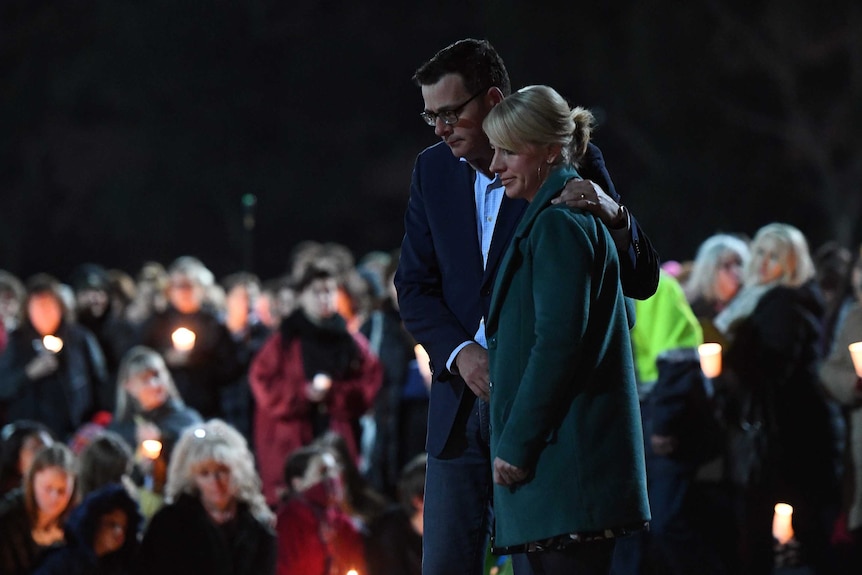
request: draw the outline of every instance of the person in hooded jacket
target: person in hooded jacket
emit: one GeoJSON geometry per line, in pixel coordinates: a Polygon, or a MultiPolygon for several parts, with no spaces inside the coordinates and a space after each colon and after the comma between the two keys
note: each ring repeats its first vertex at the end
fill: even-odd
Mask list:
{"type": "Polygon", "coordinates": [[[64,527],[66,545],[49,554],[39,568],[34,571],[32,575],[129,575],[139,545],[138,536],[142,521],[138,506],[125,487],[118,483],[111,483],[91,492],[72,512],[64,527]]]}

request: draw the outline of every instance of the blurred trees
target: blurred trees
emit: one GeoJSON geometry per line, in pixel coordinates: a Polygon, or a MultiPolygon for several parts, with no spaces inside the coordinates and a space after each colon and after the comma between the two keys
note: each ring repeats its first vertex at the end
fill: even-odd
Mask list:
{"type": "Polygon", "coordinates": [[[242,194],[258,196],[254,270],[267,277],[284,271],[290,248],[303,238],[343,242],[357,254],[398,245],[413,157],[437,139],[417,118],[423,102],[410,80],[415,67],[449,42],[468,36],[487,37],[505,57],[515,88],[532,83],[550,84],[575,103],[592,107],[602,122],[596,135],[618,187],[665,257],[690,258],[700,240],[718,230],[752,233],[767,221],[783,220],[801,227],[815,246],[828,239],[859,242],[862,145],[859,136],[862,64],[859,8],[848,0],[816,13],[803,0],[704,1],[680,5],[670,0],[613,0],[597,4],[445,1],[423,6],[377,0],[362,3],[264,0],[254,2],[94,0],[72,3],[12,0],[0,4],[0,266],[23,275],[46,269],[62,276],[84,260],[134,271],[146,259],[168,260],[185,253],[198,255],[220,275],[239,269],[242,259],[242,194]]]}

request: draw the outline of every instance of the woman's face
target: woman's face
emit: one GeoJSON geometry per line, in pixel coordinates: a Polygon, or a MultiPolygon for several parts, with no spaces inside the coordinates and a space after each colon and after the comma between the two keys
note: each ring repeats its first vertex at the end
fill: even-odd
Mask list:
{"type": "Polygon", "coordinates": [[[54,295],[49,293],[32,294],[28,301],[27,307],[28,315],[33,326],[39,334],[42,336],[55,334],[60,325],[62,318],[62,307],[60,303],[54,295]]]}
{"type": "Polygon", "coordinates": [[[754,246],[752,252],[752,256],[759,284],[766,284],[778,280],[788,272],[788,260],[786,248],[774,239],[767,237],[754,246]]]}
{"type": "Polygon", "coordinates": [[[127,535],[128,525],[128,518],[125,512],[120,509],[115,509],[104,514],[100,517],[93,538],[93,549],[97,557],[100,557],[118,550],[123,546],[127,535]]]}
{"type": "Polygon", "coordinates": [[[50,520],[59,516],[67,507],[73,494],[74,484],[74,477],[59,467],[46,467],[33,475],[33,489],[37,508],[42,516],[50,520]]]}
{"type": "Polygon", "coordinates": [[[201,307],[204,297],[204,290],[202,286],[184,273],[173,273],[170,277],[170,282],[168,290],[168,297],[171,304],[178,311],[185,314],[196,313],[201,307]]]}
{"type": "Polygon", "coordinates": [[[166,372],[155,367],[146,367],[133,373],[124,384],[125,389],[138,403],[143,411],[150,411],[161,406],[168,400],[169,396],[167,378],[166,372]]]}
{"type": "Polygon", "coordinates": [[[226,464],[213,460],[199,463],[193,470],[195,484],[199,491],[202,504],[209,511],[225,511],[235,502],[236,490],[230,469],[226,464]]]}
{"type": "Polygon", "coordinates": [[[735,296],[741,286],[742,268],[742,261],[739,256],[729,251],[719,259],[715,279],[715,293],[718,300],[722,302],[727,302],[735,296]]]}
{"type": "Polygon", "coordinates": [[[530,201],[534,198],[546,176],[548,171],[547,159],[548,155],[547,151],[532,145],[526,144],[518,152],[495,146],[494,153],[490,168],[494,172],[498,174],[508,197],[530,201]]]}
{"type": "Polygon", "coordinates": [[[330,317],[336,313],[337,309],[337,302],[338,286],[337,281],[333,278],[320,278],[312,281],[301,293],[299,297],[299,303],[306,315],[313,320],[320,320],[330,317]]]}

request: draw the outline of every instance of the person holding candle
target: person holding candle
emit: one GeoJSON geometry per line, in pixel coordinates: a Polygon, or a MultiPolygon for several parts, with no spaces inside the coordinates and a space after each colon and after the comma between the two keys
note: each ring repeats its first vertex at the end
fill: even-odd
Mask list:
{"type": "Polygon", "coordinates": [[[278,549],[277,575],[323,575],[348,573],[352,569],[366,574],[364,552],[362,536],[347,514],[340,508],[344,493],[335,456],[318,446],[311,445],[297,449],[288,457],[284,467],[285,482],[288,487],[287,496],[278,508],[277,519],[278,549]]]}
{"type": "Polygon", "coordinates": [[[726,415],[731,436],[728,458],[730,477],[736,487],[736,506],[738,514],[741,574],[770,573],[773,565],[773,542],[771,530],[774,504],[785,501],[794,507],[793,521],[797,539],[815,572],[829,572],[829,521],[825,518],[837,504],[837,443],[825,394],[818,383],[819,341],[824,308],[814,277],[814,267],[805,237],[799,229],[784,223],[771,223],[758,230],[750,245],[751,257],[744,271],[743,289],[715,319],[715,325],[729,341],[723,360],[723,377],[730,392],[726,415]]]}
{"type": "Polygon", "coordinates": [[[168,459],[178,438],[185,429],[202,421],[201,415],[183,402],[162,356],[153,349],[143,346],[136,346],[125,354],[120,366],[117,383],[116,409],[108,429],[117,432],[129,445],[138,447],[146,440],[159,440],[163,447],[163,456],[168,459]]]}
{"type": "Polygon", "coordinates": [[[254,467],[254,459],[243,437],[233,427],[218,419],[185,429],[177,445],[169,465],[166,489],[167,505],[155,514],[144,535],[135,573],[139,575],[186,575],[192,573],[205,573],[211,575],[271,575],[275,573],[276,549],[273,513],[266,504],[260,489],[260,480],[254,467]]]}
{"type": "Polygon", "coordinates": [[[283,461],[288,454],[329,430],[339,433],[346,440],[351,457],[357,459],[359,451],[359,419],[370,407],[382,381],[382,368],[379,361],[371,352],[365,336],[348,332],[344,319],[336,312],[337,280],[331,269],[309,263],[297,283],[299,308],[282,322],[279,331],[271,336],[251,363],[249,380],[256,403],[254,431],[256,451],[267,501],[273,504],[278,501],[278,490],[283,487],[281,470],[283,461]]]}
{"type": "Polygon", "coordinates": [[[842,514],[840,526],[848,531],[846,560],[848,564],[847,573],[862,573],[862,373],[862,360],[857,368],[851,355],[850,345],[862,341],[862,246],[859,255],[852,269],[851,282],[855,299],[838,327],[831,351],[819,369],[820,380],[828,393],[844,407],[848,428],[848,441],[845,447],[844,459],[843,490],[842,514]]]}
{"type": "Polygon", "coordinates": [[[240,369],[237,359],[235,345],[227,329],[205,304],[206,289],[214,283],[212,273],[196,258],[185,256],[173,261],[168,271],[170,280],[167,292],[170,305],[167,309],[154,315],[142,328],[142,337],[140,343],[157,351],[162,355],[178,390],[185,403],[199,412],[204,419],[221,416],[220,390],[235,377],[240,369]]]}
{"type": "Polygon", "coordinates": [[[22,487],[7,494],[0,502],[0,572],[4,575],[28,575],[40,562],[48,551],[65,543],[62,525],[76,503],[76,485],[77,461],[70,449],[59,443],[54,443],[38,452],[25,477],[22,487]]]}
{"type": "Polygon", "coordinates": [[[64,440],[70,437],[98,411],[112,405],[103,355],[94,336],[87,330],[69,319],[66,305],[61,295],[59,281],[43,273],[28,280],[24,322],[11,334],[7,350],[0,357],[0,407],[8,421],[27,419],[39,421],[47,425],[55,436],[64,440]],[[50,341],[44,341],[50,336],[57,339],[50,341]]]}

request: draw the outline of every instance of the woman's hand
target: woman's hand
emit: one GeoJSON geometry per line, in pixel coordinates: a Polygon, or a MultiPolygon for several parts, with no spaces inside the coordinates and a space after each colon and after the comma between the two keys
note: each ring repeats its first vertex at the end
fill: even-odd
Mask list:
{"type": "Polygon", "coordinates": [[[155,424],[148,422],[142,422],[137,424],[136,429],[136,439],[138,444],[139,444],[146,440],[161,440],[161,431],[155,424]]]}
{"type": "Polygon", "coordinates": [[[528,470],[512,465],[496,456],[493,466],[493,479],[495,483],[505,486],[512,486],[525,480],[528,474],[528,470]]]}
{"type": "Polygon", "coordinates": [[[40,353],[25,366],[25,372],[27,377],[32,381],[43,378],[57,371],[59,364],[58,360],[55,354],[51,353],[40,353]]]}

